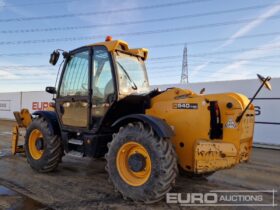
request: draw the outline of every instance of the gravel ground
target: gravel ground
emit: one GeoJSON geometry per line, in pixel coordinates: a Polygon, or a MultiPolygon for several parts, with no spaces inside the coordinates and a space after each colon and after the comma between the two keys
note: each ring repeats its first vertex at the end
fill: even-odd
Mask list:
{"type": "MultiPolygon", "coordinates": [[[[24,156],[19,154],[13,157],[10,152],[11,140],[11,129],[14,122],[4,121],[0,121],[0,209],[71,209],[75,210],[90,209],[163,209],[181,209],[186,208],[176,204],[166,204],[165,200],[153,205],[136,204],[128,200],[123,200],[121,196],[116,192],[111,184],[107,181],[108,177],[104,169],[105,163],[104,159],[97,160],[86,158],[81,159],[65,156],[63,161],[55,172],[44,174],[37,173],[30,168],[24,156]]],[[[172,192],[185,193],[206,193],[212,190],[278,190],[275,194],[275,202],[279,206],[273,209],[279,208],[280,200],[279,192],[280,188],[280,151],[266,149],[254,148],[250,162],[246,164],[241,164],[231,169],[221,171],[217,172],[206,179],[191,179],[182,177],[178,177],[176,185],[172,192]]],[[[228,209],[269,209],[273,207],[225,207],[228,209]]],[[[192,209],[224,209],[224,207],[192,207],[192,209]]],[[[271,194],[265,192],[263,195],[265,199],[271,200],[271,194]]]]}

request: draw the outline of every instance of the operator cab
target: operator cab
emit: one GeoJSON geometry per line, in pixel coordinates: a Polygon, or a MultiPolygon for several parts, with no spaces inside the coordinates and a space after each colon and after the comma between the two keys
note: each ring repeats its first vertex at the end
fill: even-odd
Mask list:
{"type": "MultiPolygon", "coordinates": [[[[57,90],[53,88],[49,87],[45,91],[52,93],[56,93],[56,105],[55,109],[61,126],[63,130],[69,130],[79,132],[91,131],[95,132],[100,128],[103,121],[109,120],[108,125],[112,123],[111,121],[120,117],[120,115],[126,115],[132,113],[139,113],[140,109],[144,110],[141,104],[146,96],[149,92],[149,84],[145,65],[144,61],[146,60],[148,52],[146,49],[129,49],[126,42],[119,40],[112,40],[108,36],[104,42],[82,47],[69,52],[64,52],[65,61],[57,90]],[[110,119],[105,116],[110,109],[110,119]],[[133,100],[128,100],[128,98],[133,98],[133,100]],[[123,101],[128,104],[122,104],[123,101]]],[[[55,51],[51,56],[50,63],[56,64],[59,56],[59,52],[55,51]]]]}

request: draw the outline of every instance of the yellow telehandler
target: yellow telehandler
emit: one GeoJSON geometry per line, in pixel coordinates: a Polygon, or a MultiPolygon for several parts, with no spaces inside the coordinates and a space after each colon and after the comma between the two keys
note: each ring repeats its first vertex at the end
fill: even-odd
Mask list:
{"type": "MultiPolygon", "coordinates": [[[[54,96],[54,111],[36,111],[23,125],[27,128],[25,136],[24,150],[30,166],[39,172],[49,172],[56,169],[64,154],[80,157],[88,156],[97,158],[105,157],[107,162],[106,169],[115,188],[125,197],[138,202],[152,203],[161,200],[174,184],[179,170],[189,175],[208,175],[218,170],[232,167],[239,163],[248,161],[252,148],[255,114],[252,102],[263,86],[271,88],[269,83],[270,77],[265,78],[259,75],[262,84],[251,100],[239,93],[204,94],[197,94],[190,90],[175,88],[170,88],[163,91],[150,89],[144,62],[148,55],[148,49],[130,49],[127,43],[121,40],[113,40],[107,36],[106,41],[78,48],[69,52],[63,51],[64,63],[57,87],[47,87],[46,91],[54,96]]],[[[56,65],[62,50],[55,50],[50,56],[50,63],[56,65]]],[[[25,120],[24,114],[17,113],[18,123],[25,120]]],[[[18,132],[14,132],[14,139],[17,140],[18,132]]],[[[19,151],[14,143],[15,152],[19,151]]]]}

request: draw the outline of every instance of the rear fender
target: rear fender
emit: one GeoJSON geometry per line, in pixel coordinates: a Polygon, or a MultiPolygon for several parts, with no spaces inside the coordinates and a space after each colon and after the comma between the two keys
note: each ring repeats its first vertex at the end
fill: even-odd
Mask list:
{"type": "Polygon", "coordinates": [[[128,115],[121,118],[112,124],[112,127],[116,129],[129,123],[139,121],[150,125],[154,131],[159,137],[164,138],[169,138],[175,135],[171,127],[163,120],[159,118],[143,114],[131,114],[133,115],[128,115]]]}

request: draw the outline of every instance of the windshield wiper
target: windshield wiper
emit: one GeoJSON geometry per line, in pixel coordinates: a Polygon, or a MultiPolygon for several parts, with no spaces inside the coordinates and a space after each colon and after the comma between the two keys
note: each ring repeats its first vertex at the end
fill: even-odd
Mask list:
{"type": "Polygon", "coordinates": [[[137,90],[138,88],[134,81],[133,81],[124,67],[118,62],[117,63],[121,68],[131,83],[133,85],[131,86],[133,90],[137,90]]]}

